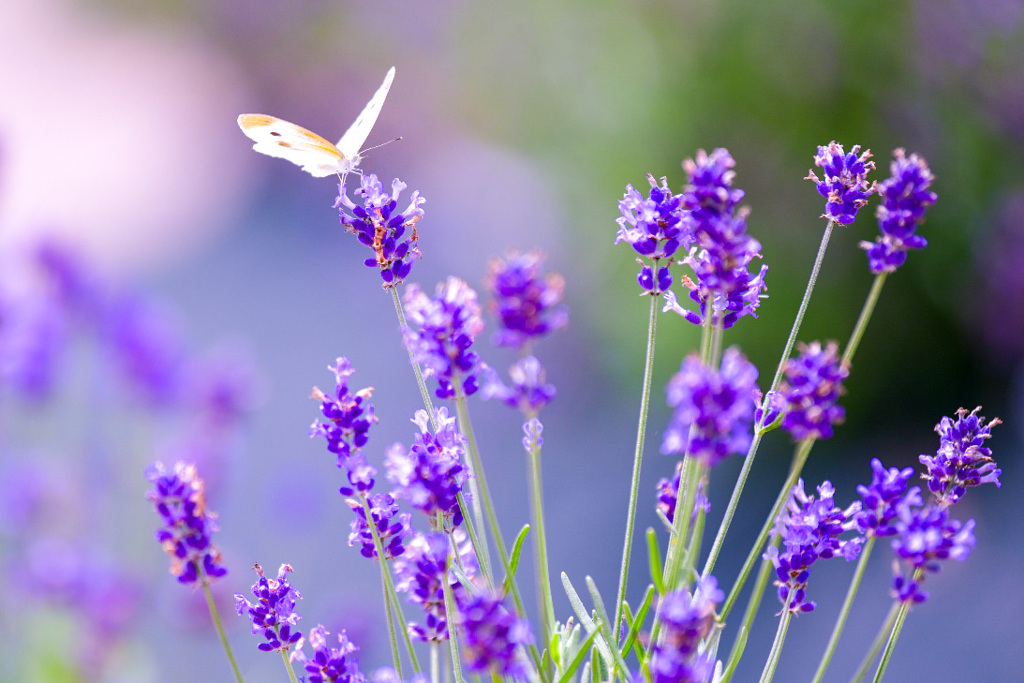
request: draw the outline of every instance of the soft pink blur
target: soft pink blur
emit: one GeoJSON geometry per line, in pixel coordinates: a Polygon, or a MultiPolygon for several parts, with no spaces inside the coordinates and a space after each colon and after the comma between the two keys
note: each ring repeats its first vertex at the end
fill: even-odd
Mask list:
{"type": "Polygon", "coordinates": [[[243,77],[223,54],[189,35],[115,17],[63,0],[6,0],[0,4],[0,163],[0,246],[23,242],[42,232],[65,238],[108,266],[124,271],[136,271],[174,260],[195,249],[229,225],[247,181],[249,146],[240,141],[235,119],[245,99],[243,77]]]}

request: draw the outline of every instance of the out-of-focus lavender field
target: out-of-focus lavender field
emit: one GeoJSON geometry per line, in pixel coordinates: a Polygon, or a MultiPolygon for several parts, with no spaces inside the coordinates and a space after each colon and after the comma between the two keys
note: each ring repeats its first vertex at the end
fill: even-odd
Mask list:
{"type": "MultiPolygon", "coordinates": [[[[427,288],[451,274],[482,290],[488,259],[510,248],[541,248],[565,280],[571,325],[538,346],[558,398],[545,411],[544,481],[552,573],[592,577],[608,597],[616,588],[644,358],[647,305],[637,294],[633,253],[613,244],[624,185],[646,186],[647,172],[682,185],[680,162],[700,149],[729,148],[767,271],[768,300],[727,334],[770,381],[803,291],[824,224],[822,199],[805,179],[818,146],[834,140],[874,151],[880,181],[897,146],[927,158],[939,197],[919,232],[930,242],[890,278],[847,382],[846,423],[815,449],[803,479],[832,481],[843,506],[870,477],[870,458],[904,468],[938,447],[934,424],[961,406],[1004,420],[990,441],[1004,484],[972,491],[956,514],[977,520],[975,552],[928,581],[932,599],[911,612],[886,680],[1017,681],[1024,605],[1020,456],[1024,398],[1024,4],[1017,0],[886,2],[526,2],[242,0],[6,0],[0,4],[0,562],[0,681],[222,681],[230,675],[200,594],[176,584],[158,544],[142,471],[154,460],[193,459],[204,476],[229,574],[214,587],[247,682],[283,680],[278,658],[258,651],[247,621],[234,615],[233,594],[253,584],[252,565],[292,564],[304,626],[346,629],[365,671],[389,664],[378,569],[347,544],[350,516],[333,456],[307,432],[319,411],[310,389],[334,385],[327,366],[343,355],[355,365],[354,387],[373,386],[379,421],[367,453],[378,460],[391,442],[412,440],[420,401],[391,301],[360,245],[337,222],[335,178],[314,179],[289,163],[254,153],[235,122],[243,111],[273,114],[337,140],[394,64],[397,76],[368,145],[404,138],[370,152],[361,167],[388,183],[397,176],[426,197],[412,281],[427,288]]],[[[860,243],[878,233],[866,212],[834,235],[800,338],[846,340],[872,281],[860,243]]],[[[473,399],[471,411],[499,514],[510,539],[528,519],[527,474],[519,416],[502,405],[473,399]]],[[[637,528],[657,527],[654,487],[676,464],[656,451],[669,414],[662,389],[685,355],[699,343],[699,329],[673,316],[659,325],[654,397],[637,528]]],[[[785,476],[792,445],[783,433],[767,436],[716,575],[730,584],[785,476]]],[[[820,608],[793,623],[777,680],[810,680],[853,569],[837,564],[817,570],[812,588],[820,608]]],[[[890,605],[888,558],[878,549],[827,680],[847,680],[890,605]]],[[[774,603],[763,608],[736,681],[758,676],[775,628],[774,603]]],[[[708,529],[715,529],[740,464],[735,457],[714,471],[708,529]]],[[[490,343],[490,328],[478,341],[485,362],[503,371],[516,357],[490,343]]],[[[638,550],[628,590],[634,600],[647,584],[646,560],[638,550]]],[[[556,589],[556,612],[569,616],[568,600],[556,589]]],[[[537,604],[526,571],[527,605],[537,604]]]]}

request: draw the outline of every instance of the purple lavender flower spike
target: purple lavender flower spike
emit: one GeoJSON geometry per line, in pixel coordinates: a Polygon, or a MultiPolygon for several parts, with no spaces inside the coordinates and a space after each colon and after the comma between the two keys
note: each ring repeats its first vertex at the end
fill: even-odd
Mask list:
{"type": "Polygon", "coordinates": [[[894,562],[893,597],[902,602],[921,603],[928,599],[928,593],[920,588],[923,573],[917,579],[918,571],[936,573],[940,568],[940,562],[948,559],[965,560],[974,548],[975,538],[973,534],[974,519],[963,524],[948,517],[948,508],[932,505],[921,507],[906,504],[899,506],[896,524],[897,533],[890,543],[899,560],[894,562]]]}
{"type": "Polygon", "coordinates": [[[463,653],[472,672],[477,673],[490,671],[503,676],[513,676],[522,674],[524,670],[520,649],[530,644],[533,640],[528,622],[506,609],[500,596],[486,592],[467,596],[460,601],[457,624],[463,635],[463,653]]]}
{"type": "Polygon", "coordinates": [[[627,185],[623,198],[619,203],[620,217],[615,220],[619,226],[614,244],[624,241],[630,244],[638,254],[653,261],[654,267],[643,265],[638,281],[645,291],[653,295],[659,295],[670,287],[672,280],[667,265],[673,261],[675,253],[681,248],[685,253],[690,247],[693,237],[686,223],[680,195],[673,195],[665,178],[661,178],[660,186],[650,173],[648,179],[651,189],[647,199],[631,185],[627,185]]]}
{"type": "Polygon", "coordinates": [[[407,593],[407,599],[410,603],[420,605],[426,615],[423,623],[410,622],[408,626],[410,637],[426,642],[441,642],[449,639],[448,621],[444,600],[443,581],[447,580],[457,602],[464,597],[465,590],[453,572],[446,569],[449,556],[453,556],[453,544],[458,544],[459,561],[467,576],[474,576],[477,570],[472,548],[462,530],[457,530],[449,537],[442,533],[416,534],[409,540],[405,554],[395,562],[395,570],[397,578],[396,591],[407,593]]]}
{"type": "Polygon", "coordinates": [[[891,176],[878,185],[877,189],[882,201],[876,212],[880,233],[874,242],[862,241],[859,246],[866,250],[871,273],[893,272],[906,262],[908,250],[925,248],[927,240],[914,232],[923,220],[925,209],[936,201],[937,195],[929,189],[933,178],[926,162],[915,154],[906,157],[903,148],[894,150],[894,160],[890,165],[891,176]]]}
{"type": "Polygon", "coordinates": [[[897,533],[895,523],[900,505],[922,505],[919,486],[908,490],[907,485],[914,472],[913,468],[908,467],[901,470],[895,467],[885,469],[879,459],[873,458],[871,462],[873,476],[870,485],[857,485],[857,491],[861,497],[861,509],[856,518],[859,531],[866,536],[886,537],[897,533]]]}
{"type": "Polygon", "coordinates": [[[959,501],[968,488],[991,482],[1000,487],[999,477],[1001,473],[991,456],[992,450],[984,445],[991,436],[991,428],[1002,423],[997,417],[986,423],[985,418],[978,415],[980,406],[969,413],[963,408],[958,409],[956,421],[944,416],[934,430],[940,435],[940,446],[935,456],[921,455],[918,460],[929,470],[922,476],[941,506],[947,507],[959,501]]]}
{"type": "Polygon", "coordinates": [[[252,568],[258,573],[258,578],[251,590],[257,601],[251,603],[243,594],[235,594],[236,610],[240,616],[247,614],[252,624],[252,633],[263,635],[264,641],[257,646],[261,651],[276,652],[288,651],[302,636],[301,632],[292,628],[301,617],[295,611],[296,600],[301,598],[299,592],[293,589],[287,579],[287,574],[293,570],[291,566],[286,564],[281,565],[276,579],[267,579],[261,565],[257,564],[252,568]]]}
{"type": "Polygon", "coordinates": [[[716,607],[725,597],[714,576],[709,576],[697,583],[692,596],[685,590],[671,591],[661,598],[659,613],[664,635],[663,639],[653,645],[650,660],[651,683],[704,683],[709,680],[714,669],[714,660],[698,650],[702,641],[713,629],[716,607]]]}
{"type": "Polygon", "coordinates": [[[401,213],[397,212],[398,198],[407,185],[397,178],[392,181],[390,193],[385,192],[382,184],[374,174],[361,176],[361,187],[354,192],[363,197],[363,205],[356,205],[346,194],[343,187],[339,187],[340,194],[334,208],[339,208],[340,220],[346,230],[355,234],[359,241],[374,251],[374,255],[364,261],[365,266],[379,269],[385,288],[394,287],[406,278],[419,255],[416,225],[425,213],[421,207],[425,200],[417,191],[412,194],[409,205],[401,213]]]}
{"type": "Polygon", "coordinates": [[[174,404],[180,397],[185,355],[184,346],[177,322],[170,313],[155,304],[140,297],[126,296],[111,306],[105,321],[107,327],[106,334],[123,372],[131,387],[139,393],[140,398],[150,405],[156,407],[165,407],[174,404]]]}
{"type": "MultiPolygon", "coordinates": [[[[377,493],[367,496],[371,517],[384,550],[386,560],[401,556],[404,551],[404,542],[410,531],[410,516],[407,512],[399,514],[399,506],[391,494],[377,493]]],[[[360,500],[346,499],[355,516],[350,526],[349,545],[354,547],[358,542],[362,556],[371,559],[379,559],[373,537],[373,532],[369,526],[364,508],[360,500]]]]}
{"type": "Polygon", "coordinates": [[[493,258],[488,265],[487,288],[494,294],[489,304],[499,322],[500,330],[494,334],[494,343],[499,346],[509,346],[519,349],[526,347],[533,341],[568,324],[568,315],[566,307],[560,304],[564,291],[564,279],[556,273],[542,274],[544,255],[536,250],[526,253],[512,252],[503,259],[493,258]]]}
{"type": "Polygon", "coordinates": [[[728,330],[740,318],[747,315],[755,317],[766,287],[765,280],[767,266],[763,266],[753,275],[748,268],[753,259],[760,256],[761,245],[746,232],[746,210],[737,207],[744,195],[743,191],[732,187],[734,161],[727,150],[720,148],[709,154],[699,149],[696,158],[685,160],[683,166],[690,180],[681,196],[683,208],[688,211],[685,221],[691,230],[695,244],[682,261],[692,267],[697,278],[696,283],[686,276],[681,281],[690,290],[689,297],[699,305],[699,313],[681,308],[673,292],[666,292],[664,311],[672,310],[692,323],[700,325],[710,316],[712,324],[728,330]]]}
{"type": "Polygon", "coordinates": [[[757,369],[735,347],[725,350],[719,371],[705,367],[695,353],[684,360],[679,371],[670,381],[666,389],[668,405],[676,409],[665,433],[661,451],[665,454],[688,454],[703,461],[708,466],[713,466],[733,453],[745,453],[752,440],[751,428],[755,409],[757,369]]]}
{"type": "Polygon", "coordinates": [[[794,439],[799,440],[807,438],[826,439],[832,437],[834,424],[841,423],[845,418],[845,409],[838,404],[839,397],[846,391],[842,385],[849,373],[848,368],[842,364],[837,356],[837,343],[829,342],[823,349],[819,341],[809,344],[798,344],[800,355],[786,361],[785,375],[778,390],[787,402],[782,427],[791,433],[794,439]]]}
{"type": "Polygon", "coordinates": [[[415,284],[409,285],[404,298],[409,325],[403,329],[405,343],[414,361],[422,365],[425,376],[437,379],[439,385],[435,392],[439,398],[453,398],[456,394],[453,379],[457,374],[461,379],[465,395],[470,396],[478,390],[478,378],[482,364],[477,355],[470,347],[484,326],[475,291],[459,278],[451,277],[438,285],[433,300],[415,284]]]}
{"type": "Polygon", "coordinates": [[[309,630],[307,637],[299,641],[291,655],[291,659],[300,663],[308,674],[303,680],[307,683],[366,683],[367,679],[359,670],[357,658],[353,654],[360,649],[350,641],[344,631],[338,635],[338,647],[330,647],[327,638],[329,633],[321,624],[309,630]],[[308,657],[302,648],[307,641],[313,652],[312,657],[308,657]]]}
{"type": "Polygon", "coordinates": [[[165,526],[156,532],[157,540],[172,559],[171,573],[175,575],[180,583],[208,585],[212,580],[225,575],[228,570],[223,566],[220,551],[212,544],[211,534],[218,529],[215,514],[207,510],[203,482],[198,476],[195,466],[178,461],[169,473],[161,462],[157,462],[146,469],[146,477],[153,485],[146,496],[163,520],[165,526]]]}
{"type": "Polygon", "coordinates": [[[814,181],[820,194],[827,199],[826,210],[821,217],[846,226],[854,221],[858,210],[866,204],[869,196],[875,192],[875,187],[867,182],[866,175],[875,168],[874,162],[869,160],[872,156],[869,150],[859,155],[860,145],[853,146],[848,154],[841,145],[832,141],[826,146],[819,146],[817,154],[814,158],[815,165],[823,170],[824,180],[819,179],[812,170],[805,179],[814,181]]]}
{"type": "Polygon", "coordinates": [[[777,575],[778,597],[784,609],[796,614],[813,611],[817,604],[806,599],[806,587],[812,566],[818,560],[841,556],[848,561],[855,559],[859,554],[863,538],[859,537],[847,540],[840,540],[841,533],[856,528],[856,516],[860,511],[860,501],[855,502],[844,510],[836,508],[833,500],[834,490],[830,482],[825,481],[818,488],[818,499],[805,493],[802,478],[794,487],[787,505],[776,518],[772,534],[781,537],[783,548],[769,546],[763,557],[773,563],[777,575]]]}
{"type": "Polygon", "coordinates": [[[412,446],[408,451],[402,443],[393,444],[385,453],[385,469],[388,480],[396,486],[395,494],[433,520],[438,512],[453,527],[461,524],[462,516],[457,497],[469,476],[462,463],[465,455],[466,439],[458,430],[455,417],[449,417],[446,406],[439,406],[436,412],[438,428],[435,434],[431,432],[429,416],[425,410],[417,411],[412,421],[420,428],[412,446]]]}
{"type": "Polygon", "coordinates": [[[484,400],[497,399],[511,407],[518,408],[523,415],[529,417],[534,416],[554,398],[556,391],[554,385],[546,383],[546,377],[544,369],[538,360],[533,356],[525,356],[508,369],[512,387],[505,385],[495,370],[489,367],[484,368],[483,373],[484,378],[481,395],[484,400]]]}
{"type": "Polygon", "coordinates": [[[379,421],[369,400],[374,388],[368,387],[353,393],[348,386],[348,380],[355,371],[347,358],[339,357],[334,366],[328,367],[336,376],[336,387],[333,395],[329,395],[314,386],[312,397],[321,402],[321,411],[326,421],[315,421],[310,429],[310,437],[321,436],[327,441],[329,451],[337,455],[337,466],[346,468],[351,486],[341,488],[342,495],[353,495],[353,489],[365,492],[372,488],[375,470],[367,464],[361,450],[368,440],[368,433],[371,427],[379,421]]]}

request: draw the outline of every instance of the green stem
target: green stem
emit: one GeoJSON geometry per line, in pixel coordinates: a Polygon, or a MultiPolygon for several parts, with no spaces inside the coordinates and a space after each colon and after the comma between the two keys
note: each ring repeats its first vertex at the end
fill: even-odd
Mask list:
{"type": "Polygon", "coordinates": [[[543,493],[541,477],[540,458],[541,447],[534,438],[528,450],[531,480],[532,526],[535,531],[535,555],[536,575],[540,613],[543,617],[544,642],[549,643],[554,626],[555,616],[550,581],[543,507],[543,493]]]}
{"type": "MultiPolygon", "coordinates": [[[[526,614],[523,604],[517,580],[509,562],[509,556],[503,540],[487,482],[468,411],[461,378],[458,374],[453,374],[452,382],[456,392],[455,403],[460,429],[467,440],[467,450],[469,454],[470,482],[476,481],[480,494],[475,498],[482,501],[493,536],[501,564],[509,581],[513,601],[519,614],[526,614]]],[[[489,557],[484,538],[483,529],[478,529],[482,553],[485,557],[489,557]]],[[[529,651],[535,662],[540,662],[540,657],[535,644],[530,644],[529,651]]],[[[498,585],[492,578],[492,585],[498,585]]]]}
{"type": "Polygon", "coordinates": [[[622,604],[625,598],[635,523],[636,509],[639,492],[640,477],[652,383],[657,322],[657,311],[658,297],[651,296],[649,315],[647,346],[636,441],[633,464],[626,527],[614,613],[614,621],[610,626],[611,632],[617,636],[619,626],[622,615],[622,604]]]}
{"type": "Polygon", "coordinates": [[[456,683],[464,683],[461,667],[459,650],[457,642],[455,625],[456,621],[457,609],[451,587],[447,579],[447,568],[446,566],[445,575],[446,579],[442,581],[442,585],[445,607],[445,613],[447,618],[451,659],[455,679],[456,683]]]}
{"type": "Polygon", "coordinates": [[[766,541],[775,519],[789,498],[816,439],[808,438],[800,441],[794,454],[790,472],[757,538],[750,551],[735,583],[721,610],[719,620],[724,621],[730,612],[751,571],[756,560],[763,554],[766,541]]]}
{"type": "Polygon", "coordinates": [[[759,683],[771,683],[780,658],[782,649],[791,619],[792,614],[788,606],[783,612],[780,618],[774,642],[761,676],[759,683]]]}
{"type": "MultiPolygon", "coordinates": [[[[806,288],[774,375],[771,385],[764,395],[762,406],[762,418],[767,415],[767,401],[769,393],[777,389],[782,377],[786,364],[797,338],[817,280],[835,223],[830,221],[824,231],[806,288]]],[[[707,577],[713,570],[736,512],[740,498],[752,467],[763,433],[763,420],[755,427],[754,436],[745,458],[723,517],[702,572],[702,578],[707,577]]]]}
{"type": "Polygon", "coordinates": [[[232,651],[224,629],[223,624],[209,588],[205,575],[200,567],[200,581],[202,584],[205,599],[217,632],[227,656],[235,678],[238,683],[243,683],[243,679],[232,651]]]}
{"type": "Polygon", "coordinates": [[[867,540],[862,550],[855,573],[852,579],[831,636],[814,677],[812,683],[820,683],[829,665],[840,637],[842,633],[854,599],[856,595],[874,545],[876,537],[872,535],[867,540]]]}
{"type": "Polygon", "coordinates": [[[293,683],[298,683],[295,673],[290,661],[289,656],[286,650],[281,650],[280,653],[289,676],[289,680],[293,683]]]}
{"type": "Polygon", "coordinates": [[[877,275],[868,296],[865,301],[853,331],[845,349],[842,361],[844,365],[849,365],[864,333],[880,295],[881,290],[887,278],[887,273],[883,273],[877,275]]]}
{"type": "Polygon", "coordinates": [[[474,433],[468,412],[465,395],[460,376],[455,372],[452,377],[452,383],[455,388],[455,404],[459,427],[467,442],[467,452],[469,456],[466,462],[474,516],[474,522],[479,544],[479,555],[478,560],[482,561],[481,568],[490,583],[494,585],[494,577],[491,570],[489,550],[484,522],[484,506],[488,510],[490,525],[501,555],[504,555],[504,548],[500,532],[497,525],[474,433]]]}
{"type": "Polygon", "coordinates": [[[874,683],[880,683],[883,677],[897,640],[900,634],[906,619],[909,607],[909,601],[901,604],[901,605],[878,666],[874,679],[874,683]]]}
{"type": "Polygon", "coordinates": [[[859,683],[866,674],[868,669],[877,656],[882,646],[889,634],[896,617],[901,606],[899,602],[893,602],[891,607],[871,646],[854,675],[851,679],[851,683],[859,683]]]}
{"type": "Polygon", "coordinates": [[[394,586],[386,560],[382,541],[373,519],[369,503],[365,493],[360,496],[368,527],[371,531],[378,560],[380,564],[389,637],[396,673],[402,678],[401,659],[392,611],[392,606],[405,638],[406,644],[411,664],[415,673],[419,673],[420,669],[414,649],[408,635],[408,628],[394,586]]]}
{"type": "MultiPolygon", "coordinates": [[[[414,359],[411,352],[407,349],[424,405],[426,409],[431,423],[432,429],[436,432],[438,426],[434,407],[419,364],[414,359]]],[[[395,287],[389,287],[391,293],[400,327],[403,331],[408,326],[400,298],[395,287]]]]}

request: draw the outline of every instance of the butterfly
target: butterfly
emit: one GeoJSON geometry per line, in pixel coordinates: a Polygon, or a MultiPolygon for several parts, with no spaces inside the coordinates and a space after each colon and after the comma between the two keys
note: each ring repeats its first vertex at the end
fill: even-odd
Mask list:
{"type": "Polygon", "coordinates": [[[336,144],[304,128],[276,117],[262,114],[243,114],[238,117],[238,123],[243,133],[255,142],[253,149],[266,155],[285,159],[300,166],[314,177],[325,177],[332,174],[340,175],[344,185],[344,178],[351,172],[359,173],[357,167],[362,159],[360,151],[376,121],[390,89],[395,75],[395,68],[391,66],[380,86],[355,120],[336,144]]]}

